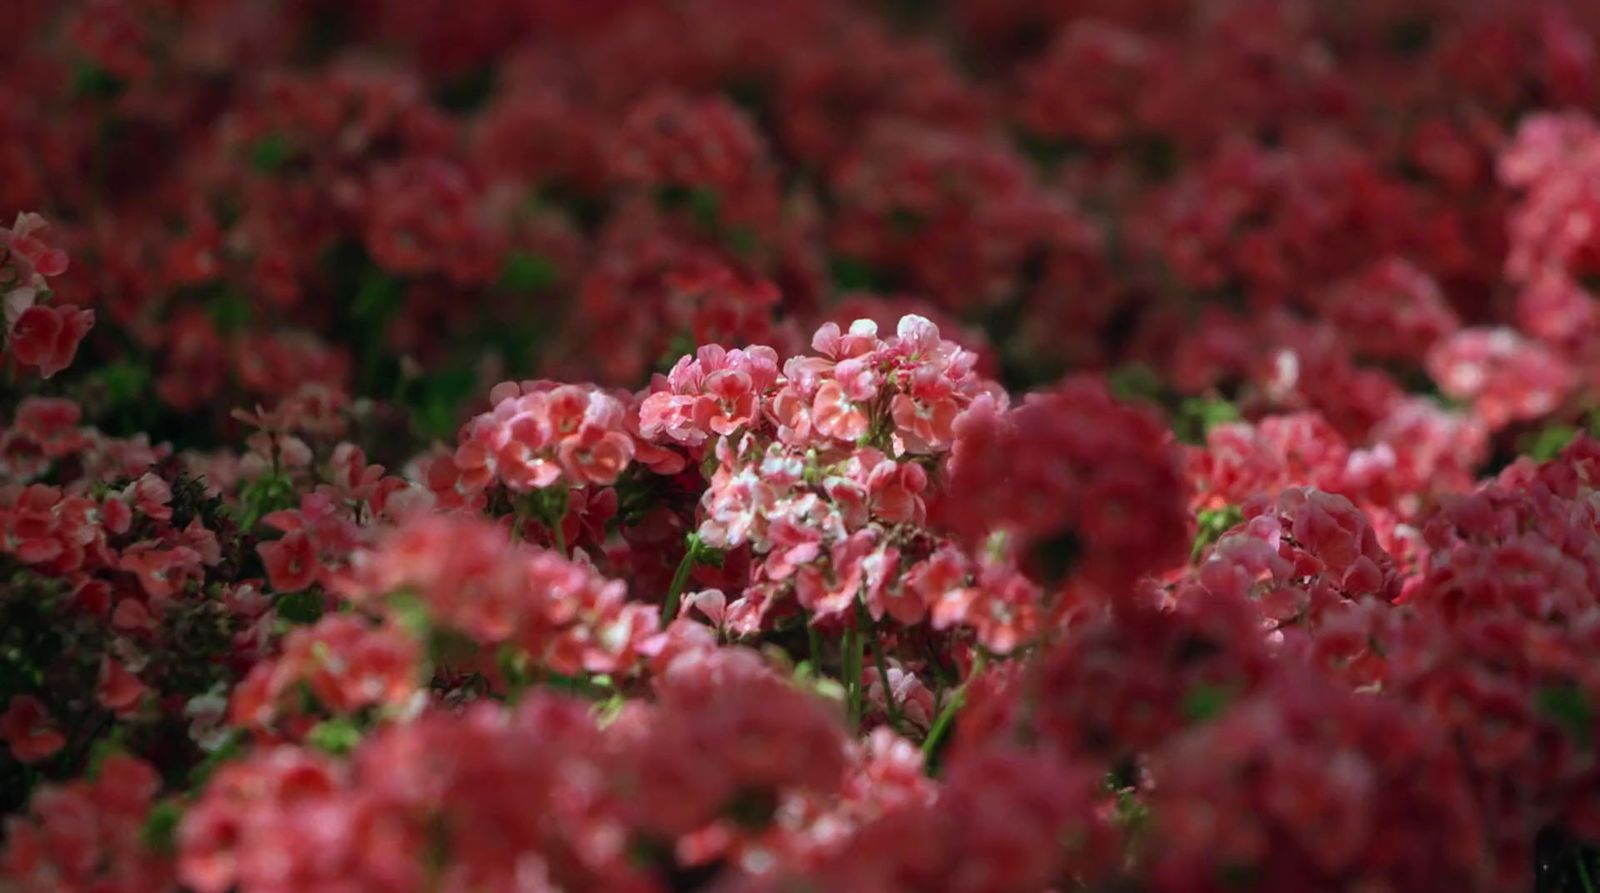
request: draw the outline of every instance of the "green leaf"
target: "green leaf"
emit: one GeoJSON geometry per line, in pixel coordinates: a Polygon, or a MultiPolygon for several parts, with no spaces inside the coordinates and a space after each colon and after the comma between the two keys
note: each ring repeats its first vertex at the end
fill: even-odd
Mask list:
{"type": "Polygon", "coordinates": [[[1134,155],[1141,168],[1151,177],[1157,180],[1169,179],[1177,171],[1181,158],[1175,143],[1164,136],[1150,135],[1139,139],[1134,146],[1134,155]]]}
{"type": "Polygon", "coordinates": [[[1053,171],[1059,168],[1062,162],[1083,152],[1083,147],[1064,140],[1050,138],[1024,132],[1017,135],[1017,145],[1041,171],[1053,171]]]}
{"type": "Polygon", "coordinates": [[[1054,583],[1064,580],[1078,564],[1084,552],[1082,540],[1070,531],[1052,537],[1039,543],[1032,548],[1030,554],[1043,580],[1054,583]]]}
{"type": "Polygon", "coordinates": [[[1223,864],[1217,871],[1217,877],[1219,884],[1229,889],[1242,890],[1250,890],[1256,888],[1260,875],[1260,870],[1255,866],[1237,863],[1223,864]]]}
{"type": "Polygon", "coordinates": [[[1566,425],[1552,425],[1542,429],[1520,444],[1520,451],[1536,461],[1542,462],[1554,459],[1577,437],[1577,431],[1574,427],[1566,425]]]}
{"type": "Polygon", "coordinates": [[[1385,42],[1389,50],[1403,57],[1414,57],[1423,52],[1432,43],[1435,33],[1435,24],[1425,15],[1417,14],[1400,18],[1391,24],[1387,30],[1385,42]]]}
{"type": "Polygon", "coordinates": [[[386,322],[403,306],[405,293],[405,280],[371,267],[362,278],[352,310],[353,316],[360,320],[375,322],[386,322]]]}
{"type": "Polygon", "coordinates": [[[1541,714],[1559,724],[1585,748],[1590,745],[1595,715],[1585,692],[1575,684],[1566,683],[1559,685],[1542,687],[1536,691],[1536,707],[1541,714]]]}
{"type": "Polygon", "coordinates": [[[1125,830],[1134,831],[1139,830],[1147,824],[1149,817],[1149,807],[1139,799],[1133,789],[1125,788],[1115,791],[1116,802],[1113,820],[1116,826],[1125,830]]]}
{"type": "Polygon", "coordinates": [[[1206,549],[1215,543],[1228,531],[1243,521],[1242,512],[1238,506],[1230,505],[1221,508],[1203,510],[1197,514],[1197,531],[1191,551],[1191,561],[1196,561],[1204,554],[1206,549]]]}
{"type": "Polygon", "coordinates": [[[881,286],[881,276],[868,265],[856,259],[843,256],[835,256],[830,263],[830,270],[832,278],[837,288],[842,291],[875,290],[881,286]]]}
{"type": "Polygon", "coordinates": [[[241,489],[240,496],[243,512],[240,521],[243,528],[250,530],[263,517],[273,512],[293,507],[297,502],[293,484],[287,478],[274,474],[268,474],[246,483],[241,489]]]}
{"type": "Polygon", "coordinates": [[[668,373],[682,357],[693,354],[697,347],[692,334],[686,331],[679,331],[673,335],[664,354],[656,365],[657,372],[668,373]]]}
{"type": "Polygon", "coordinates": [[[740,225],[729,229],[726,234],[725,239],[728,248],[739,258],[747,261],[753,258],[760,245],[760,237],[756,230],[747,225],[740,225]]]}
{"type": "Polygon", "coordinates": [[[248,156],[251,166],[259,173],[270,173],[280,170],[292,158],[293,151],[287,138],[278,133],[269,133],[258,140],[248,149],[248,156]]]}
{"type": "Polygon", "coordinates": [[[1108,376],[1108,383],[1115,397],[1127,402],[1142,401],[1159,403],[1162,389],[1161,380],[1154,370],[1142,364],[1134,363],[1121,366],[1111,371],[1108,376]]]}
{"type": "Polygon", "coordinates": [[[531,683],[533,677],[532,670],[533,663],[531,655],[523,648],[510,644],[502,644],[496,654],[496,664],[513,694],[519,693],[531,683]]]}
{"type": "Polygon", "coordinates": [[[1240,418],[1237,408],[1228,401],[1209,398],[1187,398],[1180,404],[1175,425],[1175,432],[1181,441],[1192,444],[1202,444],[1210,430],[1220,424],[1235,421],[1240,418]]]}
{"type": "Polygon", "coordinates": [[[128,406],[136,403],[143,399],[151,380],[151,371],[147,365],[124,359],[116,361],[101,370],[100,379],[105,388],[108,402],[114,407],[128,406]]]}
{"type": "Polygon", "coordinates": [[[306,741],[312,746],[333,755],[340,756],[350,754],[360,743],[363,734],[351,719],[342,717],[321,721],[307,733],[306,741]]]}
{"type": "Polygon", "coordinates": [[[250,325],[253,315],[249,300],[237,289],[229,288],[224,290],[209,302],[206,309],[212,321],[219,331],[226,333],[242,331],[250,325]]]}
{"type": "Polygon", "coordinates": [[[468,368],[446,370],[419,379],[412,388],[409,406],[414,426],[425,436],[436,439],[448,439],[455,433],[462,405],[475,391],[478,377],[468,368]]]}
{"type": "Polygon", "coordinates": [[[292,624],[307,625],[315,623],[323,616],[325,604],[323,595],[318,591],[313,589],[279,595],[275,606],[278,617],[292,624]]]}
{"type": "Polygon", "coordinates": [[[896,207],[889,213],[888,228],[892,234],[904,236],[913,236],[922,228],[925,222],[923,217],[916,212],[903,208],[896,207]]]}
{"type": "Polygon", "coordinates": [[[164,855],[173,855],[176,850],[176,833],[183,817],[183,810],[174,802],[168,801],[156,805],[152,808],[140,832],[141,841],[147,848],[156,853],[164,855]]]}
{"type": "Polygon", "coordinates": [[[189,772],[188,787],[192,789],[202,788],[219,766],[241,755],[243,751],[239,733],[231,731],[226,733],[226,737],[198,764],[189,772]]]}
{"type": "Polygon", "coordinates": [[[692,547],[695,553],[695,560],[697,564],[719,568],[723,567],[728,554],[727,550],[713,547],[707,545],[696,537],[692,547]]]}
{"type": "Polygon", "coordinates": [[[675,184],[662,187],[656,193],[657,206],[666,211],[687,211],[701,229],[714,233],[718,231],[720,223],[721,200],[719,195],[714,189],[675,184]]]}
{"type": "Polygon", "coordinates": [[[88,760],[85,775],[91,778],[97,777],[102,766],[109,758],[125,751],[121,741],[124,726],[116,726],[108,736],[95,741],[91,746],[88,760]]]}
{"type": "Polygon", "coordinates": [[[716,230],[720,215],[720,197],[714,190],[703,188],[696,188],[690,192],[689,207],[694,218],[701,227],[710,230],[716,230]]]}
{"type": "Polygon", "coordinates": [[[1236,695],[1234,687],[1230,685],[1222,685],[1200,684],[1190,691],[1185,698],[1183,705],[1183,711],[1187,720],[1192,723],[1204,722],[1212,719],[1224,712],[1236,695]]]}
{"type": "Polygon", "coordinates": [[[621,692],[616,692],[604,700],[596,703],[592,710],[592,714],[598,724],[602,727],[607,726],[619,716],[628,704],[628,700],[621,692]]]}
{"type": "Polygon", "coordinates": [[[758,788],[746,788],[738,791],[724,804],[723,815],[736,826],[753,831],[760,830],[770,825],[779,805],[776,793],[770,789],[758,788]]]}
{"type": "Polygon", "coordinates": [[[506,258],[499,281],[500,288],[515,293],[524,293],[541,291],[554,285],[559,279],[560,271],[554,263],[543,256],[523,251],[513,251],[506,258]]]}
{"type": "Polygon", "coordinates": [[[83,62],[75,66],[72,77],[71,90],[72,95],[78,98],[113,99],[122,93],[127,86],[125,81],[91,62],[83,62]]]}
{"type": "Polygon", "coordinates": [[[388,601],[389,614],[409,633],[420,640],[426,640],[431,627],[430,617],[425,603],[410,591],[402,591],[394,594],[388,601]]]}
{"type": "Polygon", "coordinates": [[[436,101],[443,109],[458,113],[469,113],[481,108],[493,94],[496,86],[496,66],[485,65],[444,83],[436,92],[436,101]]]}

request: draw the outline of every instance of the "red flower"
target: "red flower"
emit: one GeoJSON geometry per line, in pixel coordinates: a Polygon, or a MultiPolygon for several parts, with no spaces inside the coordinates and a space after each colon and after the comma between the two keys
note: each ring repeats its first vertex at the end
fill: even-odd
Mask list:
{"type": "Polygon", "coordinates": [[[10,335],[10,349],[19,364],[38,367],[41,377],[48,378],[70,365],[83,338],[94,323],[94,312],[68,305],[62,306],[34,305],[23,311],[12,328],[10,335]]]}
{"type": "Polygon", "coordinates": [[[296,592],[307,588],[316,582],[320,566],[316,551],[309,537],[302,530],[288,532],[280,540],[258,544],[257,549],[266,568],[273,589],[280,592],[296,592]]]}
{"type": "Polygon", "coordinates": [[[48,712],[42,703],[32,696],[20,695],[11,698],[4,714],[0,714],[0,739],[9,745],[12,755],[18,760],[25,763],[36,763],[51,756],[66,744],[66,737],[52,725],[48,712]]]}
{"type": "Polygon", "coordinates": [[[107,655],[102,661],[96,693],[100,703],[120,716],[131,714],[137,707],[148,689],[138,678],[119,662],[107,655]]]}

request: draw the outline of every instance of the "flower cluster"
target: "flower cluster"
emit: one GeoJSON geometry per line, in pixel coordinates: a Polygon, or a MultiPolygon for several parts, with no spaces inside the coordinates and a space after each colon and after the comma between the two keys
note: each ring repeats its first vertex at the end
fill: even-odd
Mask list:
{"type": "Polygon", "coordinates": [[[872,320],[857,320],[846,330],[830,322],[812,339],[816,356],[790,357],[779,367],[775,351],[761,346],[730,350],[710,345],[681,360],[639,407],[642,434],[697,454],[710,470],[696,542],[712,550],[751,553],[754,569],[741,594],[717,609],[716,623],[742,635],[757,633],[800,609],[814,625],[884,620],[910,627],[929,622],[936,631],[958,625],[975,629],[987,647],[1007,653],[1036,632],[1040,593],[1007,559],[968,549],[929,520],[928,501],[940,497],[959,438],[958,421],[977,407],[1005,401],[1004,392],[975,373],[976,355],[943,339],[936,325],[910,314],[900,319],[894,336],[881,338],[872,320]]]}
{"type": "Polygon", "coordinates": [[[431,878],[449,888],[657,890],[660,866],[684,870],[761,847],[761,836],[788,801],[838,792],[848,765],[844,734],[838,719],[745,652],[680,657],[659,679],[655,705],[629,709],[602,727],[582,702],[540,693],[512,708],[481,702],[459,714],[435,710],[363,741],[348,764],[286,746],[270,747],[221,769],[179,829],[178,876],[194,891],[287,890],[303,884],[355,883],[367,888],[418,889],[431,878]],[[322,827],[329,833],[304,836],[307,827],[322,827]]]}
{"type": "Polygon", "coordinates": [[[495,408],[467,423],[454,456],[455,486],[469,492],[480,491],[493,482],[518,492],[547,488],[562,483],[571,486],[612,485],[634,458],[634,445],[624,426],[624,402],[602,391],[569,385],[548,385],[532,382],[501,387],[490,393],[495,408]]]}
{"type": "Polygon", "coordinates": [[[52,294],[46,280],[63,274],[68,266],[67,252],[50,246],[38,234],[47,224],[38,214],[20,213],[11,228],[0,227],[0,300],[3,304],[8,359],[23,367],[35,367],[42,378],[49,378],[70,365],[82,340],[94,323],[94,312],[69,305],[48,305],[42,302],[52,294]]]}
{"type": "Polygon", "coordinates": [[[354,604],[392,612],[405,610],[391,599],[419,603],[432,623],[468,637],[477,647],[492,648],[508,644],[537,665],[561,674],[622,673],[641,660],[646,639],[657,630],[656,612],[646,604],[628,600],[624,583],[602,577],[594,568],[533,547],[508,546],[504,529],[478,520],[442,516],[417,518],[400,526],[374,548],[357,554],[359,565],[346,594],[354,604]],[[372,604],[390,597],[388,604],[372,604]]]}

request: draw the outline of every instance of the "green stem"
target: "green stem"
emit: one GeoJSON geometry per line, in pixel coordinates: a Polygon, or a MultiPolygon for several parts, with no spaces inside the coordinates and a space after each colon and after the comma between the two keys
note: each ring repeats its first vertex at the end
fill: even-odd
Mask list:
{"type": "Polygon", "coordinates": [[[1574,851],[1580,879],[1584,893],[1596,893],[1595,887],[1589,871],[1584,849],[1581,845],[1576,845],[1574,851]]]}
{"type": "Polygon", "coordinates": [[[511,532],[511,541],[515,543],[523,541],[525,523],[528,511],[524,500],[517,500],[511,532]]]}
{"type": "Polygon", "coordinates": [[[898,730],[900,721],[899,707],[895,699],[890,682],[882,638],[879,634],[876,622],[872,619],[864,601],[858,598],[857,603],[858,622],[869,629],[875,666],[883,693],[891,728],[898,730]]]}
{"type": "Polygon", "coordinates": [[[555,549],[564,557],[568,555],[563,523],[570,507],[569,492],[564,486],[558,486],[535,490],[519,498],[517,510],[522,512],[525,505],[530,516],[535,518],[550,532],[555,549]]]}
{"type": "Polygon", "coordinates": [[[99,102],[98,106],[95,144],[92,152],[90,176],[91,202],[93,207],[100,207],[104,194],[110,144],[110,121],[104,102],[99,102]]]}
{"type": "Polygon", "coordinates": [[[846,627],[845,636],[844,672],[849,700],[849,722],[852,729],[858,729],[862,718],[863,694],[862,678],[863,658],[863,638],[859,623],[846,627]]]}
{"type": "Polygon", "coordinates": [[[968,677],[950,696],[931,728],[921,747],[922,754],[926,763],[931,759],[953,722],[955,716],[963,704],[966,692],[972,681],[980,675],[984,667],[985,658],[982,651],[978,651],[971,672],[968,677]]]}
{"type": "Polygon", "coordinates": [[[671,623],[678,613],[682,593],[686,586],[692,569],[698,558],[699,539],[694,533],[687,538],[686,551],[675,573],[662,609],[662,625],[671,623]]]}

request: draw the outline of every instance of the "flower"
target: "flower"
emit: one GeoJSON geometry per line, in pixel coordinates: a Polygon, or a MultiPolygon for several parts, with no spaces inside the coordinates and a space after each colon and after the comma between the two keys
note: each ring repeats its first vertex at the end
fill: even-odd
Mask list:
{"type": "Polygon", "coordinates": [[[37,699],[28,695],[15,695],[8,700],[5,712],[0,715],[0,739],[6,742],[13,757],[24,763],[37,763],[53,755],[66,745],[66,737],[54,727],[45,706],[37,699]]]}
{"type": "Polygon", "coordinates": [[[9,347],[14,358],[19,364],[37,367],[42,378],[50,378],[70,365],[82,340],[94,323],[94,312],[67,305],[50,306],[34,305],[21,312],[10,329],[9,347]]]}

